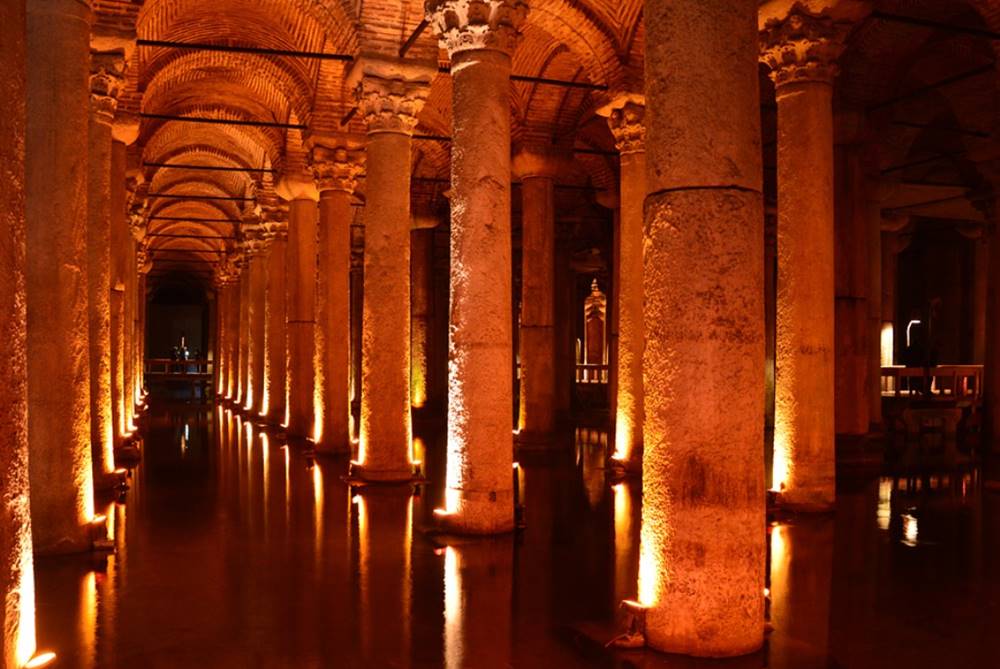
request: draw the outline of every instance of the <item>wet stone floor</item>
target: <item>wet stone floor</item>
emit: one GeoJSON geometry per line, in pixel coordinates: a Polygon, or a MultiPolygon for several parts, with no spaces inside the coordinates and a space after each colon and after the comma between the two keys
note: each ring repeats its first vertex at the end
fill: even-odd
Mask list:
{"type": "Polygon", "coordinates": [[[635,595],[640,502],[636,483],[607,484],[602,465],[607,444],[603,433],[580,429],[554,457],[523,459],[521,485],[526,527],[513,537],[446,544],[426,531],[443,495],[444,438],[418,434],[429,484],[419,486],[352,488],[343,480],[347,459],[313,458],[300,444],[288,444],[222,408],[154,404],[144,422],[143,460],[131,473],[127,493],[98,505],[107,514],[116,552],[104,558],[74,557],[39,560],[36,567],[39,647],[58,652],[57,667],[478,667],[769,667],[773,668],[1000,667],[1000,493],[984,491],[980,469],[967,466],[902,475],[842,476],[835,515],[789,518],[768,526],[771,633],[761,654],[726,662],[699,661],[639,652],[611,653],[602,644],[620,631],[618,601],[635,595]]]}

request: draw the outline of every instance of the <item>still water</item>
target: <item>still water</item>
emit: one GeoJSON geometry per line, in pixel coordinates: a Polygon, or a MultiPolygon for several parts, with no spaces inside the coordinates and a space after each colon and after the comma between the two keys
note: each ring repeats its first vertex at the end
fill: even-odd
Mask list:
{"type": "Polygon", "coordinates": [[[143,462],[132,471],[125,495],[102,503],[116,551],[104,559],[70,558],[40,560],[36,568],[39,647],[58,652],[57,667],[707,667],[995,667],[1000,663],[1000,493],[983,492],[978,469],[842,478],[835,515],[787,519],[768,526],[771,631],[764,652],[725,664],[605,650],[602,643],[621,631],[618,601],[635,595],[641,502],[637,483],[608,484],[602,470],[608,440],[601,431],[579,430],[556,449],[560,454],[521,461],[521,481],[526,527],[513,536],[447,544],[427,531],[443,494],[444,452],[442,436],[418,433],[429,483],[419,486],[352,488],[343,480],[347,459],[313,458],[304,445],[279,441],[274,435],[224,409],[154,404],[144,424],[143,462]]]}

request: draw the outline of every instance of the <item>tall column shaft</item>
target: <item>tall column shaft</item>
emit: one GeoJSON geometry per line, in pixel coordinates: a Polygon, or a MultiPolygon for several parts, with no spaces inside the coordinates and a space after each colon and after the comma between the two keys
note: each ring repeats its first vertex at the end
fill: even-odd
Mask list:
{"type": "Polygon", "coordinates": [[[87,246],[88,102],[89,3],[72,0],[38,0],[29,4],[27,24],[28,65],[26,159],[27,234],[28,366],[28,430],[30,449],[31,510],[35,553],[60,553],[90,549],[90,525],[94,512],[89,390],[89,349],[87,296],[87,246]]]}
{"type": "Polygon", "coordinates": [[[645,405],[639,598],[646,607],[646,640],[653,649],[702,656],[729,656],[752,652],[763,644],[764,526],[763,414],[764,410],[763,221],[755,0],[706,3],[696,0],[646,0],[646,93],[649,115],[646,141],[648,193],[645,202],[644,319],[649,326],[643,364],[645,405]],[[698,392],[690,392],[692,379],[697,379],[698,392]]]}
{"type": "Polygon", "coordinates": [[[519,441],[546,440],[550,438],[555,426],[555,350],[554,321],[555,243],[554,180],[551,176],[525,175],[521,181],[522,209],[522,294],[520,334],[521,375],[520,382],[519,441]]]}
{"type": "Polygon", "coordinates": [[[620,156],[618,255],[615,285],[615,316],[617,336],[614,432],[614,448],[612,459],[629,471],[635,472],[641,469],[643,422],[642,356],[645,345],[645,331],[643,311],[643,246],[644,236],[643,205],[646,195],[646,156],[645,152],[644,99],[639,96],[627,96],[614,102],[605,110],[620,156]]]}
{"type": "Polygon", "coordinates": [[[146,391],[144,370],[147,345],[147,335],[146,331],[148,299],[147,290],[147,273],[149,269],[148,265],[141,269],[137,278],[135,353],[134,367],[136,380],[137,394],[141,400],[146,391]]]}
{"type": "Polygon", "coordinates": [[[410,239],[411,248],[410,269],[411,320],[410,347],[411,364],[410,379],[411,406],[422,409],[428,402],[430,393],[429,380],[431,361],[431,338],[432,270],[431,261],[434,232],[432,228],[420,228],[411,230],[410,239]]]}
{"type": "Polygon", "coordinates": [[[127,258],[132,239],[126,215],[126,144],[116,139],[112,142],[111,183],[111,266],[110,270],[111,306],[111,369],[112,423],[115,447],[120,444],[127,430],[126,393],[124,356],[126,341],[125,308],[125,276],[127,269],[127,258]]]}
{"type": "Polygon", "coordinates": [[[837,23],[805,14],[796,6],[794,17],[770,24],[764,35],[764,57],[772,69],[778,108],[778,224],[778,263],[774,464],[774,486],[780,491],[782,503],[795,509],[829,509],[834,501],[835,458],[834,239],[834,179],[832,81],[836,70],[833,60],[839,53],[837,23]]]}
{"type": "Polygon", "coordinates": [[[112,347],[111,326],[111,228],[112,212],[111,208],[112,126],[118,88],[122,85],[122,73],[124,69],[123,53],[93,53],[90,79],[91,103],[88,131],[87,227],[87,263],[91,436],[92,453],[95,482],[99,488],[111,484],[114,467],[114,437],[111,358],[112,347]]]}
{"type": "Polygon", "coordinates": [[[287,354],[288,358],[287,379],[287,409],[289,420],[287,429],[290,435],[302,438],[312,438],[314,431],[314,399],[313,395],[316,276],[316,253],[317,205],[314,199],[299,198],[291,200],[290,205],[286,262],[287,354]]]}
{"type": "Polygon", "coordinates": [[[251,259],[249,298],[249,388],[244,404],[257,415],[261,410],[263,400],[266,335],[265,303],[266,297],[266,267],[268,260],[266,252],[261,248],[251,259]]]}
{"type": "Polygon", "coordinates": [[[318,242],[318,273],[316,315],[317,319],[316,336],[317,432],[315,436],[318,450],[324,452],[349,453],[351,448],[350,431],[350,226],[352,215],[349,190],[323,189],[320,196],[318,242]]]}
{"type": "Polygon", "coordinates": [[[0,147],[0,173],[7,176],[0,180],[0,225],[5,233],[0,236],[0,337],[6,344],[0,363],[0,422],[5,435],[0,450],[0,496],[5,508],[0,517],[0,609],[0,668],[17,669],[30,660],[35,651],[35,609],[31,519],[29,497],[27,387],[26,354],[25,218],[24,165],[26,72],[25,1],[15,0],[0,5],[0,39],[5,47],[0,52],[0,69],[5,73],[0,83],[0,147]]]}
{"type": "Polygon", "coordinates": [[[451,299],[449,359],[447,463],[445,506],[437,512],[442,526],[451,531],[482,534],[507,532],[514,528],[512,463],[513,361],[510,170],[510,113],[509,102],[511,53],[527,12],[526,4],[507,0],[488,4],[489,16],[468,17],[454,0],[436,0],[427,4],[429,18],[451,58],[452,79],[451,242],[451,299]]]}
{"type": "Polygon", "coordinates": [[[250,257],[245,256],[243,260],[243,270],[240,275],[239,282],[239,342],[237,372],[237,391],[235,400],[238,406],[242,407],[246,402],[248,390],[248,381],[250,366],[249,354],[250,350],[250,289],[252,269],[250,257]]]}
{"type": "Polygon", "coordinates": [[[229,312],[228,316],[229,322],[229,359],[227,365],[227,398],[234,402],[238,400],[240,356],[241,321],[240,317],[241,309],[241,287],[240,274],[233,279],[230,291],[229,312]]]}
{"type": "Polygon", "coordinates": [[[367,147],[366,190],[370,194],[366,202],[365,232],[360,439],[357,470],[359,475],[373,479],[404,479],[412,477],[410,399],[410,205],[409,201],[411,137],[408,133],[379,131],[370,133],[367,147]]]}
{"type": "Polygon", "coordinates": [[[868,270],[868,372],[867,392],[869,401],[869,420],[872,427],[877,429],[882,423],[881,380],[882,282],[881,217],[881,203],[876,197],[877,182],[870,182],[867,187],[868,195],[866,199],[866,226],[865,230],[866,238],[868,270]]]}
{"type": "Polygon", "coordinates": [[[228,335],[227,320],[226,316],[228,308],[228,286],[220,275],[216,280],[217,299],[215,353],[213,370],[214,378],[214,389],[216,397],[225,397],[225,383],[226,375],[228,335]]]}
{"type": "Polygon", "coordinates": [[[285,270],[286,258],[287,232],[283,230],[276,234],[269,257],[267,275],[266,298],[266,335],[267,347],[265,361],[266,372],[267,416],[271,424],[282,424],[286,422],[286,376],[287,362],[286,349],[287,343],[286,310],[286,274],[285,270]]]}

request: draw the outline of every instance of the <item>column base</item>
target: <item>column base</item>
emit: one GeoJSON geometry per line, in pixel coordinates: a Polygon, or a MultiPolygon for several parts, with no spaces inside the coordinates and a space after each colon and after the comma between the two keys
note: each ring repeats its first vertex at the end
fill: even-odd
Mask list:
{"type": "Polygon", "coordinates": [[[632,458],[628,460],[620,460],[609,457],[606,464],[606,477],[613,483],[623,481],[627,479],[640,478],[642,470],[641,458],[632,458]]]}
{"type": "Polygon", "coordinates": [[[456,535],[495,535],[513,532],[516,528],[513,490],[499,492],[446,491],[446,500],[451,493],[458,492],[459,496],[456,510],[435,509],[434,514],[435,529],[440,533],[456,535]]]}
{"type": "Polygon", "coordinates": [[[94,476],[94,487],[96,491],[107,491],[119,488],[125,484],[127,474],[127,470],[122,468],[116,470],[98,475],[94,476]]]}
{"type": "Polygon", "coordinates": [[[396,484],[411,483],[424,480],[414,465],[387,469],[374,468],[360,463],[351,462],[348,473],[345,478],[348,482],[390,484],[396,484]]]}
{"type": "Polygon", "coordinates": [[[792,513],[828,513],[835,510],[835,500],[823,499],[824,495],[810,495],[808,491],[799,491],[796,495],[790,496],[783,492],[775,492],[775,506],[782,511],[792,513]]]}

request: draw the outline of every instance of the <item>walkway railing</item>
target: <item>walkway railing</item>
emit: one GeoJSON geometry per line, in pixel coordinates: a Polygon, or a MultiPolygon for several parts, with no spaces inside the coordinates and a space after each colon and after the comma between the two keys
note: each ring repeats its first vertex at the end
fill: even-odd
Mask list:
{"type": "Polygon", "coordinates": [[[897,366],[886,366],[881,369],[881,384],[883,396],[904,397],[921,397],[935,399],[963,399],[978,402],[983,395],[983,365],[939,365],[930,368],[897,366]]]}

